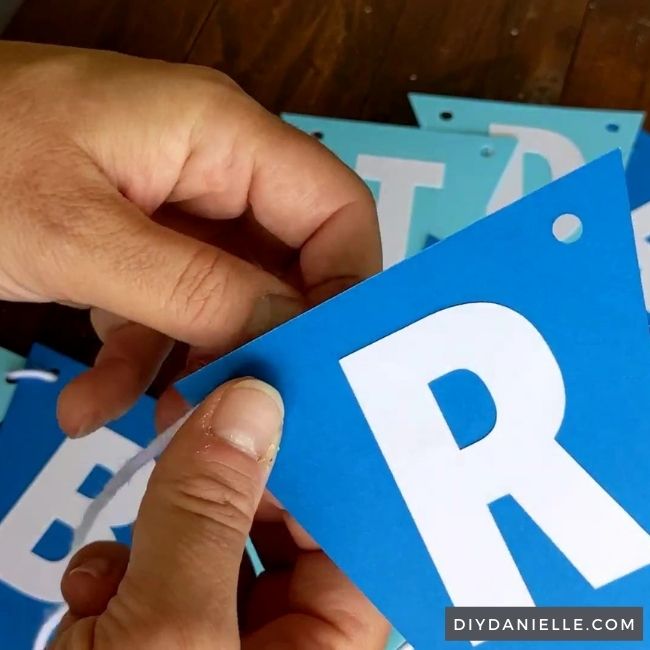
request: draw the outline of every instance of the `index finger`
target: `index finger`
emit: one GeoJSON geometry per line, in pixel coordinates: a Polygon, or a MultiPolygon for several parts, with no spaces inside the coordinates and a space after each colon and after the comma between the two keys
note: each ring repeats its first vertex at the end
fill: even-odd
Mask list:
{"type": "Polygon", "coordinates": [[[314,138],[283,122],[236,89],[228,89],[233,96],[203,113],[198,126],[194,129],[190,155],[170,200],[182,201],[185,209],[202,216],[236,216],[249,206],[257,221],[273,235],[294,249],[300,249],[299,262],[304,288],[312,295],[327,292],[327,288],[340,283],[347,286],[381,270],[381,248],[375,203],[370,192],[360,178],[314,138]]]}

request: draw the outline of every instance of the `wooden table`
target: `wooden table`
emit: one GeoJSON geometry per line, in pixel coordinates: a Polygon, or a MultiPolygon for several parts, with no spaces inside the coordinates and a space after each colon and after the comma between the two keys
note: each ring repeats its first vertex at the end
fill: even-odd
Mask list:
{"type": "MultiPolygon", "coordinates": [[[[108,49],[143,56],[215,66],[231,75],[248,92],[273,111],[290,111],[411,124],[415,122],[405,97],[408,90],[528,102],[650,110],[650,0],[50,0],[27,0],[4,34],[5,38],[108,49]]],[[[0,302],[0,344],[25,355],[33,341],[38,341],[89,364],[99,348],[85,313],[53,305],[17,305],[0,302]]]]}

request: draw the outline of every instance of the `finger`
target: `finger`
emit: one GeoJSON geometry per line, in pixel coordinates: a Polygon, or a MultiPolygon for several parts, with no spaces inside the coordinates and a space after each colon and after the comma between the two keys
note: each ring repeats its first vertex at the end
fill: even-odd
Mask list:
{"type": "MultiPolygon", "coordinates": [[[[258,576],[247,592],[240,618],[240,630],[243,638],[250,634],[255,632],[291,613],[290,602],[290,592],[292,588],[292,570],[267,570],[258,576]]],[[[307,643],[308,635],[301,638],[302,644],[287,646],[280,645],[276,647],[293,647],[300,648],[307,647],[311,649],[311,645],[307,643]]],[[[257,645],[254,647],[273,647],[273,645],[257,645]]]]}
{"type": "Polygon", "coordinates": [[[120,591],[120,597],[138,599],[144,609],[157,619],[172,619],[200,635],[208,626],[214,635],[216,626],[224,642],[237,640],[236,597],[238,577],[246,540],[278,445],[283,414],[282,403],[276,390],[252,378],[227,383],[210,396],[184,424],[161,457],[151,477],[134,531],[131,561],[120,591]]]}
{"type": "MultiPolygon", "coordinates": [[[[304,300],[274,295],[261,297],[256,304],[254,312],[247,324],[246,328],[234,339],[234,346],[242,345],[297,316],[305,311],[308,305],[304,300]]],[[[187,363],[183,375],[189,374],[212,362],[230,350],[222,344],[207,346],[195,346],[190,348],[187,358],[187,363]]]]}
{"type": "Polygon", "coordinates": [[[250,622],[260,618],[254,609],[265,610],[272,599],[284,600],[285,613],[247,635],[242,644],[243,650],[270,647],[306,647],[307,641],[311,650],[322,650],[333,648],[340,650],[383,650],[391,627],[376,609],[363,595],[334,565],[322,552],[308,552],[299,558],[292,573],[290,587],[282,596],[274,596],[282,577],[260,582],[260,590],[250,597],[249,606],[250,622]]]}
{"type": "Polygon", "coordinates": [[[264,568],[273,571],[289,569],[294,566],[300,554],[309,551],[321,551],[320,547],[315,541],[279,503],[270,493],[266,491],[257,512],[251,533],[251,537],[264,568]]]}
{"type": "Polygon", "coordinates": [[[192,407],[172,385],[163,392],[159,398],[156,405],[155,418],[155,427],[157,432],[161,433],[183,417],[192,407]]]}
{"type": "Polygon", "coordinates": [[[238,626],[241,627],[241,622],[246,612],[250,591],[255,584],[257,578],[255,569],[248,553],[245,553],[242,559],[239,572],[237,592],[237,616],[238,626]]]}
{"type": "Polygon", "coordinates": [[[346,279],[348,285],[381,270],[381,251],[376,212],[372,196],[361,180],[315,139],[282,122],[243,95],[236,96],[234,92],[226,111],[222,104],[207,112],[194,130],[190,156],[170,197],[171,201],[181,201],[183,208],[196,214],[221,218],[241,214],[249,204],[255,217],[263,227],[286,244],[301,251],[300,263],[306,290],[317,293],[320,287],[334,280],[346,279]],[[233,145],[224,156],[223,133],[229,133],[233,145]]]}
{"type": "Polygon", "coordinates": [[[237,341],[248,322],[263,317],[268,310],[267,303],[277,295],[286,300],[297,296],[296,292],[272,275],[220,249],[164,227],[148,219],[138,208],[109,186],[105,179],[99,178],[88,182],[89,187],[79,190],[81,197],[91,193],[94,199],[82,203],[83,221],[77,222],[78,216],[53,237],[61,243],[52,242],[60,269],[58,276],[47,280],[54,299],[88,303],[188,343],[210,346],[220,345],[227,348],[237,341]]]}
{"type": "Polygon", "coordinates": [[[100,340],[104,343],[112,332],[129,322],[127,320],[115,314],[96,308],[92,308],[90,312],[90,317],[92,326],[100,340]]]}
{"type": "Polygon", "coordinates": [[[261,521],[270,522],[283,521],[284,509],[280,502],[275,498],[269,490],[265,490],[258,508],[256,516],[256,520],[261,521]]]}
{"type": "Polygon", "coordinates": [[[275,237],[257,221],[248,207],[238,219],[223,221],[215,221],[214,219],[198,217],[180,209],[176,204],[166,203],[151,216],[155,222],[173,230],[215,246],[268,271],[281,279],[297,258],[297,251],[275,237]]]}
{"type": "Polygon", "coordinates": [[[109,601],[115,594],[126,570],[129,558],[129,550],[127,546],[113,542],[96,542],[83,548],[73,556],[62,578],[61,587],[63,596],[69,608],[69,612],[72,617],[83,617],[97,615],[104,611],[109,601]]]}
{"type": "MultiPolygon", "coordinates": [[[[276,296],[266,296],[258,300],[253,314],[246,327],[234,341],[234,345],[241,345],[257,337],[297,316],[305,311],[308,307],[307,302],[301,299],[287,298],[276,296]]],[[[205,347],[194,346],[189,349],[185,367],[180,374],[179,378],[194,372],[217,359],[229,350],[222,345],[214,345],[205,347]]],[[[158,411],[160,422],[171,424],[177,420],[184,401],[178,394],[172,386],[160,397],[158,411]]]]}
{"type": "Polygon", "coordinates": [[[293,517],[288,512],[284,511],[283,514],[284,518],[284,522],[290,535],[297,547],[303,551],[315,551],[320,550],[320,546],[315,541],[293,517]]]}
{"type": "Polygon", "coordinates": [[[108,328],[105,321],[101,323],[100,330],[104,344],[97,357],[93,368],[79,375],[63,388],[58,400],[57,413],[61,428],[69,435],[75,437],[85,435],[96,429],[107,421],[116,419],[125,413],[150,385],[173,346],[172,338],[133,322],[114,320],[114,327],[108,328]]]}
{"type": "Polygon", "coordinates": [[[283,521],[264,521],[257,518],[251,530],[251,538],[263,566],[267,571],[276,571],[293,567],[298,558],[300,551],[283,521]]]}
{"type": "Polygon", "coordinates": [[[251,632],[243,649],[285,644],[300,648],[308,638],[312,649],[335,647],[342,650],[361,648],[383,650],[390,630],[388,623],[369,601],[327,557],[307,532],[284,510],[284,531],[281,536],[258,536],[256,547],[260,556],[264,555],[269,570],[259,578],[250,593],[245,618],[251,632]]]}

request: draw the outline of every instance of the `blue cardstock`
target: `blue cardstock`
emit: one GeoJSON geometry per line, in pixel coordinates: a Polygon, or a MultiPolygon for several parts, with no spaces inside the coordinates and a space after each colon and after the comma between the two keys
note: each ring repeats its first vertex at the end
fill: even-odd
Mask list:
{"type": "MultiPolygon", "coordinates": [[[[474,489],[474,477],[448,485],[439,501],[441,476],[453,478],[445,462],[436,467],[436,449],[431,457],[431,440],[439,441],[444,422],[471,427],[471,432],[453,431],[455,442],[446,439],[439,453],[477,453],[493,440],[492,389],[475,382],[463,393],[467,377],[451,371],[444,379],[440,400],[427,402],[441,427],[411,431],[414,405],[441,389],[435,375],[420,383],[395,383],[394,376],[411,370],[402,363],[356,367],[357,376],[377,387],[377,403],[368,410],[368,391],[352,389],[350,363],[397,336],[407,338],[422,325],[460,311],[469,315],[486,302],[532,326],[553,356],[559,373],[541,377],[535,391],[542,401],[539,411],[521,414],[512,440],[527,451],[531,435],[547,412],[560,413],[553,448],[592,486],[596,486],[609,511],[570,510],[581,491],[563,488],[558,474],[533,456],[536,477],[543,476],[543,497],[535,505],[549,513],[570,513],[550,535],[522,504],[524,497],[488,491],[487,504],[478,514],[494,538],[471,532],[474,520],[439,518],[425,538],[435,545],[460,524],[469,526],[444,561],[461,562],[461,584],[454,573],[454,589],[503,590],[499,565],[484,561],[478,566],[497,578],[486,584],[462,565],[475,566],[490,541],[506,544],[500,558],[517,576],[533,605],[650,605],[650,426],[647,414],[647,388],[650,384],[650,352],[621,155],[615,151],[300,316],[180,381],[176,387],[195,405],[221,383],[238,376],[254,375],[275,385],[285,398],[286,416],[282,446],[270,479],[270,489],[417,650],[444,647],[444,610],[453,600],[441,575],[442,557],[432,557],[415,517],[416,507],[455,508],[458,496],[474,489]],[[617,526],[605,526],[570,553],[559,550],[568,528],[579,535],[610,519],[612,502],[625,520],[626,537],[638,552],[634,568],[617,526]],[[580,216],[583,235],[571,245],[558,241],[551,233],[557,218],[566,213],[580,216]],[[420,478],[419,505],[397,485],[410,473],[420,478]],[[484,416],[483,429],[462,414],[478,399],[484,416]],[[550,388],[560,376],[564,385],[564,411],[550,388]],[[396,426],[386,434],[384,423],[376,419],[377,410],[396,426]],[[387,443],[402,452],[399,458],[381,453],[387,443]],[[390,399],[383,392],[385,384],[401,396],[390,399]],[[615,538],[615,553],[603,540],[615,538]]],[[[490,372],[502,372],[500,357],[509,353],[510,335],[497,321],[477,319],[468,330],[441,326],[435,337],[459,337],[469,345],[494,335],[505,339],[491,349],[494,356],[490,372]]],[[[411,364],[442,362],[450,351],[435,338],[411,351],[411,364]]],[[[489,641],[484,647],[507,650],[557,647],[553,642],[507,643],[489,641]]],[[[523,348],[521,372],[510,375],[511,389],[528,380],[528,349],[523,348]]],[[[591,642],[565,642],[566,649],[591,650],[591,642]]],[[[529,481],[527,470],[517,480],[529,481]]]]}
{"type": "Polygon", "coordinates": [[[634,209],[646,203],[650,202],[650,133],[642,130],[639,133],[627,165],[626,174],[631,207],[634,209]]]}
{"type": "Polygon", "coordinates": [[[643,112],[573,108],[504,102],[412,93],[408,97],[421,127],[440,131],[500,135],[508,134],[517,138],[518,142],[506,171],[490,202],[492,208],[497,209],[596,158],[615,148],[619,148],[626,162],[644,117],[643,112]]]}
{"type": "MultiPolygon", "coordinates": [[[[79,523],[68,518],[74,512],[74,519],[99,492],[111,474],[107,464],[117,467],[130,458],[134,451],[148,443],[154,435],[153,423],[154,401],[144,396],[126,415],[99,432],[80,440],[68,440],[57,425],[56,403],[59,392],[66,383],[85,369],[82,365],[44,347],[35,344],[27,360],[27,367],[59,370],[59,380],[53,384],[32,380],[20,380],[0,432],[0,647],[15,650],[31,650],[37,634],[45,619],[57,606],[53,590],[58,584],[56,575],[67,562],[73,527],[79,523]],[[64,459],[61,452],[65,449],[68,456],[64,459]],[[45,481],[51,488],[44,489],[45,481]],[[35,496],[30,499],[30,489],[35,496]],[[39,495],[39,489],[47,492],[39,495]]],[[[120,522],[120,526],[97,535],[109,539],[111,530],[116,539],[127,543],[130,538],[130,522],[120,522]]],[[[134,512],[139,504],[138,498],[133,505],[134,512]]]]}
{"type": "Polygon", "coordinates": [[[491,138],[486,136],[436,133],[410,127],[284,113],[283,119],[307,133],[314,134],[343,161],[366,181],[377,200],[386,267],[424,248],[429,238],[442,239],[486,215],[486,207],[514,149],[515,138],[491,138]]]}
{"type": "Polygon", "coordinates": [[[642,280],[648,317],[650,321],[650,134],[645,131],[640,131],[626,169],[626,175],[631,207],[637,247],[637,252],[642,273],[642,280]]]}
{"type": "Polygon", "coordinates": [[[1,423],[8,408],[15,389],[15,384],[4,381],[4,375],[8,372],[24,368],[25,360],[23,357],[3,348],[0,348],[0,423],[1,423]]]}

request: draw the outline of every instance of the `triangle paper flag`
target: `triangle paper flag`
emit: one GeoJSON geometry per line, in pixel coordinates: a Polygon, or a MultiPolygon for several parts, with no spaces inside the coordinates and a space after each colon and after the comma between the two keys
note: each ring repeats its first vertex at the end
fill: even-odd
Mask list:
{"type": "Polygon", "coordinates": [[[488,213],[495,211],[547,183],[566,174],[616,148],[621,148],[624,162],[628,158],[644,116],[643,112],[585,109],[504,102],[412,93],[409,98],[419,124],[424,128],[442,131],[511,136],[517,138],[517,145],[506,169],[489,202],[488,213]]]}
{"type": "Polygon", "coordinates": [[[431,133],[410,127],[300,115],[284,114],[283,119],[319,139],[368,183],[377,201],[385,268],[424,248],[430,236],[441,239],[459,230],[485,215],[488,202],[514,150],[515,140],[511,138],[491,138],[487,136],[431,133]]]}
{"type": "MultiPolygon", "coordinates": [[[[62,574],[69,561],[72,534],[91,500],[95,498],[111,475],[153,438],[154,400],[143,396],[129,413],[113,423],[82,439],[69,440],[59,428],[56,419],[56,402],[61,388],[86,367],[46,348],[35,345],[27,360],[27,368],[58,370],[59,378],[55,384],[26,379],[19,381],[0,432],[1,447],[0,460],[0,648],[27,650],[44,647],[46,639],[38,637],[47,616],[57,610],[62,600],[59,587],[62,574]]],[[[103,512],[90,533],[88,542],[100,539],[130,540],[130,527],[135,518],[153,463],[140,471],[103,512]]]]}
{"type": "MultiPolygon", "coordinates": [[[[620,153],[615,152],[565,177],[240,348],[178,383],[178,388],[194,404],[229,378],[252,375],[276,385],[285,399],[286,417],[282,447],[270,479],[270,489],[417,650],[446,647],[444,624],[445,606],[556,605],[650,605],[650,421],[647,416],[647,396],[650,383],[650,348],[620,153]],[[567,243],[556,237],[565,221],[581,221],[581,236],[567,243]]],[[[490,641],[486,647],[502,650],[532,646],[490,641]]],[[[567,647],[590,649],[589,642],[575,642],[567,647]]]]}

